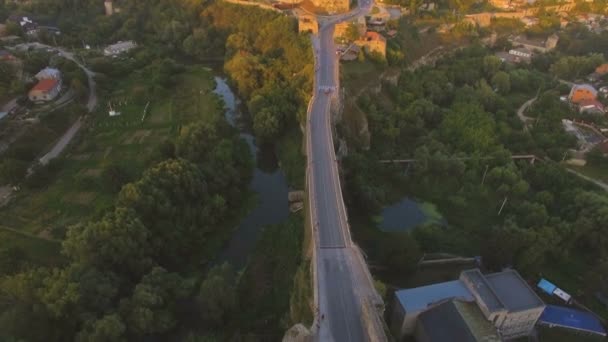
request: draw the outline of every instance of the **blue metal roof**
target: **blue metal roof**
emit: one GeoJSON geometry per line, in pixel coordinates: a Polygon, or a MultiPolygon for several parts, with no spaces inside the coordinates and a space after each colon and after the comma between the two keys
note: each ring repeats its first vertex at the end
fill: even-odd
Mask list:
{"type": "Polygon", "coordinates": [[[406,312],[413,312],[425,309],[430,305],[451,298],[457,298],[464,301],[473,301],[474,299],[470,292],[460,280],[451,281],[415,288],[396,291],[395,294],[403,308],[404,308],[406,312]]]}
{"type": "Polygon", "coordinates": [[[558,326],[600,335],[602,336],[606,336],[606,331],[598,319],[590,313],[566,307],[551,305],[547,305],[540,318],[538,323],[553,326],[558,326]]]}

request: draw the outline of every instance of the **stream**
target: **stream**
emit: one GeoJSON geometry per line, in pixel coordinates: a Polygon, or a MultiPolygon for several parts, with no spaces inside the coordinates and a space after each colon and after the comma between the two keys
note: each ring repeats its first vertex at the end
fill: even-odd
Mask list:
{"type": "Polygon", "coordinates": [[[256,205],[239,224],[228,243],[221,251],[216,261],[217,265],[228,261],[237,270],[244,268],[248,258],[253,251],[264,226],[282,223],[289,217],[288,194],[289,190],[286,178],[283,172],[279,167],[276,156],[272,148],[259,148],[256,144],[254,137],[243,122],[240,109],[240,101],[222,77],[215,77],[216,87],[214,93],[221,97],[225,105],[225,117],[229,124],[238,129],[242,138],[246,141],[255,160],[256,164],[252,180],[249,187],[256,195],[256,205]]]}

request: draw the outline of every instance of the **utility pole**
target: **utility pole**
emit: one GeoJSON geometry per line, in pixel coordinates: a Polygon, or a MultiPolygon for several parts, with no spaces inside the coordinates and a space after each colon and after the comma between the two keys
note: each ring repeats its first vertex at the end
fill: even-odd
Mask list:
{"type": "Polygon", "coordinates": [[[481,185],[483,186],[485,181],[486,175],[488,171],[489,167],[489,165],[486,165],[486,166],[482,179],[481,185]]]}
{"type": "Polygon", "coordinates": [[[500,216],[503,209],[508,199],[508,196],[506,196],[499,210],[498,215],[499,216],[500,216]]]}

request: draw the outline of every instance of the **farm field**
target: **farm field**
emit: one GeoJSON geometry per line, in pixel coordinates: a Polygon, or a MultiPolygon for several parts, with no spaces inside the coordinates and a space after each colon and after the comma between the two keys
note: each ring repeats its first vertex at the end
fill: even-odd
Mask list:
{"type": "MultiPolygon", "coordinates": [[[[188,68],[174,77],[175,86],[167,90],[155,90],[149,101],[135,100],[137,93],[150,82],[140,73],[134,72],[128,77],[113,84],[112,91],[102,100],[98,110],[87,118],[84,127],[61,158],[54,162],[46,185],[38,189],[22,188],[11,202],[0,210],[0,218],[3,222],[0,232],[16,236],[12,229],[43,240],[62,240],[69,226],[101,215],[111,206],[122,184],[138,178],[145,169],[159,159],[162,147],[167,140],[174,140],[182,126],[207,115],[217,115],[223,105],[213,92],[215,85],[211,70],[197,66],[188,68]],[[116,116],[108,115],[110,102],[113,110],[121,114],[116,116]]],[[[2,238],[0,242],[0,251],[8,247],[13,238],[2,238]]],[[[29,252],[35,253],[36,248],[23,248],[29,252]]],[[[40,256],[31,255],[30,259],[36,259],[40,256]]]]}

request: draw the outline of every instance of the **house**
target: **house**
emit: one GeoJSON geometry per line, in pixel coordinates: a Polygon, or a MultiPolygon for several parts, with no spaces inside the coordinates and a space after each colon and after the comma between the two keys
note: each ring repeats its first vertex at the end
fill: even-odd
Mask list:
{"type": "Polygon", "coordinates": [[[578,104],[579,112],[579,113],[598,114],[604,114],[605,110],[604,105],[600,102],[596,100],[583,100],[578,104]]]}
{"type": "Polygon", "coordinates": [[[595,73],[601,76],[608,74],[608,63],[605,63],[599,66],[595,69],[595,73]]]}
{"type": "Polygon", "coordinates": [[[509,54],[513,55],[514,56],[521,57],[519,58],[530,60],[533,55],[532,51],[530,49],[523,47],[525,48],[517,48],[509,50],[509,54]]]}
{"type": "Polygon", "coordinates": [[[120,41],[116,43],[108,46],[104,49],[104,55],[107,56],[116,56],[129,51],[137,47],[137,44],[133,41],[126,41],[124,42],[120,41]]]}
{"type": "Polygon", "coordinates": [[[33,102],[45,102],[50,101],[57,97],[60,91],[61,87],[61,81],[56,79],[42,79],[32,88],[28,94],[28,98],[33,102]]]}
{"type": "Polygon", "coordinates": [[[408,335],[414,335],[417,341],[497,341],[513,339],[530,335],[538,319],[545,309],[545,304],[528,285],[515,270],[510,269],[496,273],[484,275],[477,269],[462,271],[458,280],[410,289],[395,291],[396,303],[392,314],[391,329],[398,338],[408,335]],[[456,339],[442,333],[445,328],[454,336],[462,336],[456,339]]]}
{"type": "Polygon", "coordinates": [[[588,84],[582,84],[578,85],[574,85],[572,88],[568,97],[571,103],[577,104],[583,101],[590,100],[596,100],[598,91],[592,86],[588,84]]]}
{"type": "Polygon", "coordinates": [[[61,80],[61,73],[58,69],[54,68],[46,67],[36,74],[35,77],[38,80],[50,79],[61,80]]]}
{"type": "Polygon", "coordinates": [[[499,52],[495,54],[501,61],[513,64],[523,63],[530,63],[533,53],[532,51],[526,48],[521,47],[519,48],[515,48],[508,51],[510,52],[499,52]]]}
{"type": "Polygon", "coordinates": [[[525,37],[520,36],[510,39],[510,42],[515,46],[520,46],[528,49],[532,51],[538,51],[544,53],[553,50],[557,45],[559,41],[559,37],[554,33],[545,40],[535,39],[529,39],[525,37]]]}
{"type": "Polygon", "coordinates": [[[371,53],[379,53],[382,57],[386,57],[386,39],[380,34],[376,32],[367,31],[363,37],[355,42],[355,44],[363,48],[366,52],[371,53]]]}

